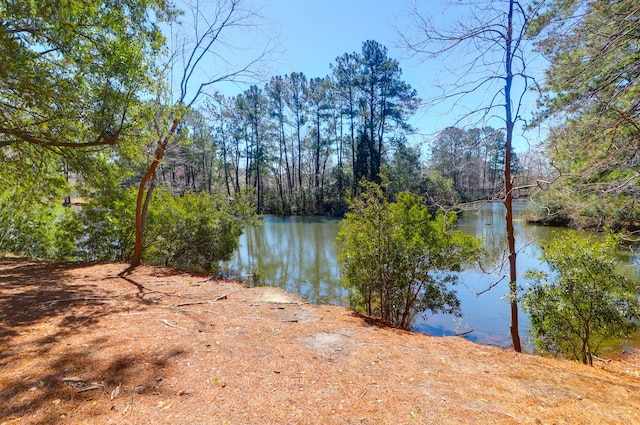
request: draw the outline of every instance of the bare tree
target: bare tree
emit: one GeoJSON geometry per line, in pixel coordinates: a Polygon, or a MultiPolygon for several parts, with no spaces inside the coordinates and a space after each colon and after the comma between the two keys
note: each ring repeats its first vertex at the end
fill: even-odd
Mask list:
{"type": "MultiPolygon", "coordinates": [[[[439,28],[433,18],[420,11],[418,2],[414,3],[411,14],[415,19],[409,31],[398,31],[403,45],[412,55],[421,59],[441,59],[452,65],[443,70],[450,78],[448,87],[443,87],[442,93],[431,101],[435,104],[453,101],[457,107],[460,101],[475,96],[487,97],[488,101],[480,101],[479,106],[466,109],[457,122],[467,122],[475,120],[484,124],[496,118],[503,120],[505,135],[504,164],[504,193],[501,200],[505,204],[509,270],[509,288],[511,317],[510,330],[514,349],[520,353],[521,345],[518,327],[518,312],[515,235],[513,224],[513,214],[512,147],[515,124],[523,120],[522,114],[523,98],[530,87],[535,84],[535,80],[526,70],[531,57],[527,34],[531,20],[536,14],[543,1],[528,5],[518,0],[487,0],[483,1],[459,1],[455,4],[464,8],[463,13],[453,24],[444,29],[439,28]]],[[[452,4],[449,13],[457,9],[452,4]]]]}
{"type": "Polygon", "coordinates": [[[132,269],[140,265],[144,248],[143,237],[148,208],[155,185],[155,177],[156,169],[163,159],[167,149],[171,144],[186,113],[210,88],[218,83],[251,80],[257,78],[256,67],[271,51],[268,44],[261,50],[241,64],[234,64],[229,61],[232,56],[242,57],[246,53],[240,51],[240,46],[234,46],[227,35],[237,29],[255,28],[256,13],[245,7],[246,0],[216,0],[209,2],[196,0],[194,4],[187,4],[192,26],[180,25],[186,32],[179,35],[176,39],[180,48],[173,52],[167,67],[167,74],[172,86],[174,80],[179,81],[174,100],[164,107],[170,112],[169,117],[163,116],[156,120],[155,127],[157,138],[154,144],[155,150],[147,169],[141,179],[138,190],[135,218],[135,245],[130,267],[132,269]]]}

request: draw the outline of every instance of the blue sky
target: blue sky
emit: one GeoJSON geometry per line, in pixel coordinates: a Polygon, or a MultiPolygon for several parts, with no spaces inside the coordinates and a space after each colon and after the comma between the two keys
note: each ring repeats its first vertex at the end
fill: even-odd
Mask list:
{"type": "Polygon", "coordinates": [[[327,0],[321,1],[287,0],[272,0],[267,2],[261,11],[262,15],[273,21],[282,38],[283,57],[281,63],[283,72],[300,71],[311,77],[322,77],[330,72],[329,65],[339,56],[345,53],[360,52],[363,42],[370,39],[378,41],[390,49],[390,56],[397,59],[398,54],[392,46],[396,36],[392,26],[396,17],[404,13],[404,1],[327,0]]]}
{"type": "MultiPolygon", "coordinates": [[[[438,61],[420,62],[398,47],[399,37],[393,25],[403,28],[409,24],[408,15],[410,0],[254,0],[257,10],[266,23],[263,36],[276,32],[278,39],[277,54],[263,73],[265,79],[273,75],[282,75],[300,71],[310,78],[327,76],[330,72],[330,65],[339,56],[345,53],[360,52],[362,43],[367,40],[374,40],[388,47],[388,56],[399,61],[403,72],[404,80],[417,90],[420,97],[426,100],[436,92],[435,83],[452,78],[447,69],[455,65],[456,61],[464,58],[449,58],[438,61]]],[[[420,144],[434,137],[436,132],[448,126],[454,125],[462,114],[484,103],[496,91],[493,87],[489,93],[471,95],[456,104],[452,102],[428,109],[424,108],[418,111],[411,122],[420,131],[409,140],[420,144]]],[[[438,22],[452,21],[453,8],[446,8],[446,0],[422,0],[420,9],[436,18],[438,22]]],[[[526,109],[533,111],[537,97],[532,94],[525,99],[526,109]]],[[[520,137],[515,140],[516,150],[523,151],[527,149],[527,141],[520,137]]],[[[221,90],[230,95],[238,94],[243,88],[227,86],[221,90]]],[[[255,47],[266,40],[255,40],[255,33],[247,33],[247,38],[255,47]]],[[[503,124],[495,119],[488,124],[498,128],[503,124]]],[[[530,143],[535,144],[540,136],[530,135],[530,143]]]]}

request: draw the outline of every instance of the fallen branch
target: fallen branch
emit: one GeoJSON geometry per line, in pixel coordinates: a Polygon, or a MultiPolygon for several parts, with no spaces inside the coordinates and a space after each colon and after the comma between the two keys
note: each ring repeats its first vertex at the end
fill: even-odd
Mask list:
{"type": "Polygon", "coordinates": [[[98,382],[93,382],[89,385],[86,384],[84,379],[77,377],[64,377],[61,382],[67,382],[71,384],[75,388],[77,393],[81,393],[97,389],[103,388],[105,384],[96,383],[98,382]]]}
{"type": "Polygon", "coordinates": [[[221,280],[221,279],[224,280],[220,275],[214,275],[204,280],[197,281],[199,282],[197,283],[204,283],[212,281],[221,280]]]}
{"type": "Polygon", "coordinates": [[[193,305],[210,304],[218,301],[223,299],[227,299],[227,295],[226,294],[218,297],[212,300],[207,301],[189,302],[177,304],[173,305],[176,307],[179,307],[193,305]]]}
{"type": "Polygon", "coordinates": [[[40,302],[39,304],[50,304],[64,302],[85,301],[95,301],[112,300],[112,298],[96,297],[82,297],[80,298],[59,299],[40,302]]]}
{"type": "Polygon", "coordinates": [[[111,392],[110,399],[111,401],[118,397],[120,395],[121,387],[121,383],[119,383],[117,387],[111,392]]]}
{"type": "Polygon", "coordinates": [[[77,393],[81,393],[97,389],[99,389],[104,387],[104,384],[94,384],[83,388],[77,389],[77,393]]]}
{"type": "Polygon", "coordinates": [[[208,304],[211,302],[209,301],[202,301],[198,302],[185,302],[187,303],[174,304],[174,307],[179,307],[195,305],[208,304]]]}
{"type": "Polygon", "coordinates": [[[601,361],[605,363],[608,363],[612,361],[611,359],[607,359],[601,358],[595,355],[592,355],[593,358],[599,361],[601,361]]]}
{"type": "Polygon", "coordinates": [[[175,328],[187,331],[192,331],[189,329],[178,326],[170,324],[166,319],[162,319],[161,321],[166,325],[169,327],[175,328]]]}
{"type": "Polygon", "coordinates": [[[189,310],[185,309],[177,310],[172,310],[168,309],[161,311],[154,311],[132,312],[118,313],[116,314],[125,316],[140,315],[166,315],[169,313],[203,313],[220,314],[210,310],[189,310]]]}
{"type": "Polygon", "coordinates": [[[408,349],[414,350],[418,350],[418,351],[422,349],[414,347],[408,345],[402,344],[398,344],[398,345],[408,349]]]}

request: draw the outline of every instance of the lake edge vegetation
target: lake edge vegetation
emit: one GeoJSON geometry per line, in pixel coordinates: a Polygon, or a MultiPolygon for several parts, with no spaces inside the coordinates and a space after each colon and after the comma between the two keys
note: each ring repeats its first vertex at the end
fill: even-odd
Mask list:
{"type": "Polygon", "coordinates": [[[620,238],[610,233],[603,238],[587,237],[574,234],[557,237],[543,248],[543,258],[550,268],[550,273],[539,270],[528,270],[524,277],[533,283],[524,289],[523,308],[529,315],[537,349],[542,353],[549,353],[566,357],[591,365],[602,343],[617,338],[626,338],[640,328],[640,282],[624,276],[617,269],[616,253],[621,249],[620,238]]]}
{"type": "Polygon", "coordinates": [[[348,289],[351,308],[375,317],[392,326],[410,330],[417,316],[427,312],[460,315],[460,303],[452,286],[458,282],[459,277],[455,272],[462,271],[462,265],[471,263],[479,258],[482,245],[480,240],[453,228],[456,218],[453,212],[445,213],[441,211],[432,217],[422,199],[407,192],[399,192],[396,202],[389,202],[383,188],[375,183],[362,182],[362,191],[352,202],[344,220],[340,222],[337,245],[343,285],[348,289]]]}

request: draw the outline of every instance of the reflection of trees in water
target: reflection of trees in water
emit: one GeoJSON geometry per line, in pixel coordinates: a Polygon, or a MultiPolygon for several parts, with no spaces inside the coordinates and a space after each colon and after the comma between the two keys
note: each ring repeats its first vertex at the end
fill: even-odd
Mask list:
{"type": "Polygon", "coordinates": [[[476,209],[466,210],[457,227],[464,232],[478,237],[482,238],[486,257],[483,261],[487,268],[493,269],[505,260],[506,243],[505,218],[505,209],[503,205],[499,203],[486,203],[476,209]]]}
{"type": "Polygon", "coordinates": [[[237,271],[242,279],[244,274],[261,278],[259,284],[281,287],[300,295],[311,302],[318,303],[344,303],[345,293],[339,282],[339,272],[335,247],[338,220],[321,219],[316,221],[306,218],[284,218],[266,217],[262,227],[247,227],[240,251],[230,263],[227,268],[237,271]]]}
{"type": "MultiPolygon", "coordinates": [[[[461,228],[466,232],[483,238],[485,251],[487,256],[484,262],[484,270],[495,270],[496,275],[507,271],[506,235],[504,223],[505,208],[501,203],[483,204],[479,209],[466,211],[460,223],[461,228]]],[[[525,202],[520,202],[514,205],[515,220],[514,225],[518,243],[516,247],[519,253],[518,260],[521,275],[529,268],[546,268],[545,264],[541,262],[542,248],[553,239],[568,232],[577,232],[586,234],[593,234],[589,232],[583,232],[572,229],[528,224],[521,220],[521,215],[526,206],[525,202]]],[[[622,262],[621,266],[621,273],[630,278],[640,278],[640,267],[634,263],[634,258],[630,250],[620,252],[619,258],[622,262]]]]}
{"type": "MultiPolygon", "coordinates": [[[[486,203],[475,209],[465,211],[459,226],[461,230],[470,234],[481,237],[483,239],[486,256],[483,263],[486,268],[501,270],[501,263],[507,268],[507,245],[505,225],[505,209],[502,203],[486,203]]],[[[537,259],[540,255],[541,247],[553,237],[554,232],[573,231],[568,229],[561,229],[527,224],[521,220],[521,214],[525,207],[525,203],[516,203],[514,207],[514,226],[518,241],[516,248],[519,253],[523,253],[525,257],[537,259]]]]}
{"type": "MultiPolygon", "coordinates": [[[[335,245],[338,220],[329,219],[265,217],[263,226],[247,228],[241,242],[242,246],[227,267],[231,274],[253,283],[280,287],[297,294],[314,303],[346,304],[346,292],[339,282],[339,270],[335,245]]],[[[458,225],[461,231],[483,238],[487,257],[483,262],[484,270],[494,272],[490,275],[483,274],[472,265],[463,278],[464,285],[476,292],[482,291],[508,273],[506,250],[506,239],[504,222],[505,208],[501,203],[486,203],[480,207],[465,212],[458,225]]],[[[526,224],[518,219],[525,203],[516,203],[515,208],[516,217],[515,228],[519,252],[518,261],[521,274],[529,268],[544,268],[539,259],[542,246],[557,234],[574,230],[526,224]]],[[[627,252],[625,275],[640,279],[640,266],[631,267],[633,260],[627,252]]],[[[503,292],[500,288],[496,288],[497,298],[503,292]]]]}
{"type": "Polygon", "coordinates": [[[329,223],[318,222],[312,224],[313,244],[312,242],[313,249],[308,251],[310,256],[307,271],[309,273],[308,277],[311,293],[309,298],[323,303],[333,303],[340,302],[344,295],[344,291],[339,282],[339,270],[336,258],[337,254],[334,246],[337,235],[337,222],[329,223]]]}
{"type": "Polygon", "coordinates": [[[342,296],[339,281],[337,261],[334,245],[337,233],[337,220],[327,220],[311,221],[304,220],[295,222],[296,234],[290,241],[295,240],[296,254],[300,258],[295,262],[298,273],[295,280],[296,286],[296,292],[311,302],[324,303],[339,303],[342,296]]]}

